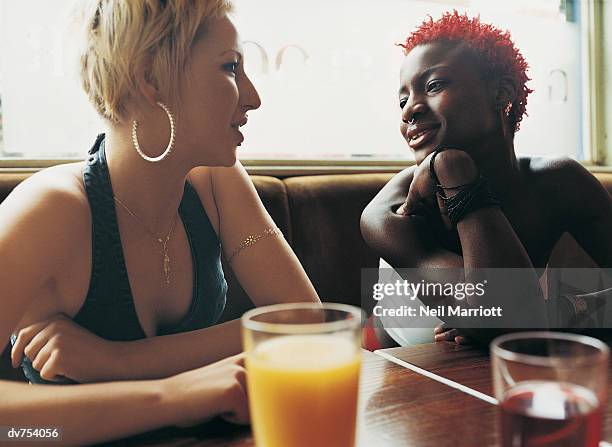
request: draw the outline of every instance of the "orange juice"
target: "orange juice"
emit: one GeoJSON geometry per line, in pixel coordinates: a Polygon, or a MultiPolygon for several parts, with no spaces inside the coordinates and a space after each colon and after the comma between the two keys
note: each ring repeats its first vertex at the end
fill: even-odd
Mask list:
{"type": "Polygon", "coordinates": [[[353,447],[355,438],[360,360],[360,351],[353,340],[333,335],[294,335],[277,337],[259,344],[247,355],[248,389],[255,440],[258,447],[353,447]]]}

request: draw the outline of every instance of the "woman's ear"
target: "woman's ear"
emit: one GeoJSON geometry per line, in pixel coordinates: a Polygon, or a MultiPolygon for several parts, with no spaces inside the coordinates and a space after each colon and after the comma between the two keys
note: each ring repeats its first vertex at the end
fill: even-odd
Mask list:
{"type": "Polygon", "coordinates": [[[146,57],[136,75],[136,79],[139,91],[145,101],[150,105],[155,107],[159,99],[159,90],[157,85],[152,76],[152,60],[150,57],[146,57]]]}
{"type": "Polygon", "coordinates": [[[508,104],[512,104],[515,100],[517,96],[517,87],[515,79],[512,76],[504,75],[496,80],[495,87],[494,101],[496,110],[500,110],[506,108],[508,104]]]}

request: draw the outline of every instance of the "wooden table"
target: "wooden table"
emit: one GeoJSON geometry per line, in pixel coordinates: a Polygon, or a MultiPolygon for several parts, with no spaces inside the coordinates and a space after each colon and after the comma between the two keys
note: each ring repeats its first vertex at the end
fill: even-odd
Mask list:
{"type": "MultiPolygon", "coordinates": [[[[401,348],[394,348],[377,351],[379,355],[408,369],[445,385],[473,396],[486,402],[490,402],[492,406],[497,405],[493,398],[492,375],[488,350],[471,346],[462,346],[451,343],[445,342],[419,345],[401,348]]],[[[608,368],[608,399],[604,417],[603,441],[599,447],[611,447],[612,437],[612,362],[608,368]]],[[[487,420],[482,422],[488,426],[492,422],[487,420]]]]}
{"type": "MultiPolygon", "coordinates": [[[[442,447],[447,446],[474,446],[483,447],[496,444],[496,407],[490,403],[392,362],[378,355],[364,351],[360,396],[360,409],[358,443],[359,447],[430,446],[442,447]]],[[[239,428],[220,421],[214,421],[208,424],[187,430],[171,429],[160,430],[136,437],[120,441],[114,445],[180,446],[255,446],[249,428],[239,428]]],[[[403,351],[392,351],[397,355],[401,355],[403,351]]]]}

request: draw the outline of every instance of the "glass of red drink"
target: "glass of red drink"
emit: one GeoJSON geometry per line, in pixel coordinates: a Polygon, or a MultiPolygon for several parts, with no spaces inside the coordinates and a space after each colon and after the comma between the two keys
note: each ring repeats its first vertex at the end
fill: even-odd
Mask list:
{"type": "Polygon", "coordinates": [[[499,402],[499,416],[501,443],[502,447],[597,447],[601,438],[603,416],[606,400],[609,350],[606,344],[594,338],[574,334],[551,332],[524,332],[505,335],[497,338],[491,343],[491,353],[494,393],[499,402]]]}

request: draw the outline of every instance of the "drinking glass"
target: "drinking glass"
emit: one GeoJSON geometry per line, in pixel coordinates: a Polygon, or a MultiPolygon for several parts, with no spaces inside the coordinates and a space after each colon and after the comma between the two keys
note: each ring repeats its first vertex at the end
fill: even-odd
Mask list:
{"type": "Polygon", "coordinates": [[[505,335],[497,338],[491,343],[491,352],[494,393],[499,402],[501,435],[501,446],[506,447],[532,446],[543,447],[597,447],[601,438],[603,413],[606,401],[609,350],[607,345],[594,338],[574,334],[550,332],[525,332],[505,335]]]}
{"type": "Polygon", "coordinates": [[[262,447],[314,447],[352,447],[355,442],[359,377],[361,361],[361,310],[352,306],[328,303],[293,303],[261,307],[247,312],[242,318],[243,342],[246,353],[247,380],[252,424],[256,445],[262,447]]]}

